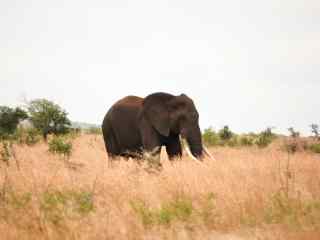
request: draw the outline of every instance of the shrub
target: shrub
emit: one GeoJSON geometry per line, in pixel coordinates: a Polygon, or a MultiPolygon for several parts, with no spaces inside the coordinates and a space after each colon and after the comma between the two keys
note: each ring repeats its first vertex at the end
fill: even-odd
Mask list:
{"type": "Polygon", "coordinates": [[[25,130],[23,128],[19,127],[19,129],[18,127],[12,136],[12,139],[18,143],[19,144],[24,144],[24,142],[25,130]]]}
{"type": "Polygon", "coordinates": [[[60,154],[66,157],[70,157],[70,156],[72,152],[72,146],[71,142],[66,142],[66,140],[64,138],[55,136],[54,138],[49,141],[49,150],[51,153],[60,154]]]}
{"type": "Polygon", "coordinates": [[[269,224],[277,224],[282,223],[289,220],[290,219],[296,221],[297,221],[297,217],[298,213],[297,212],[299,204],[299,203],[296,199],[290,198],[281,192],[278,192],[271,197],[269,205],[266,209],[265,215],[264,218],[265,222],[269,224]]]}
{"type": "Polygon", "coordinates": [[[152,208],[148,207],[146,203],[140,200],[138,201],[133,201],[130,203],[132,208],[141,220],[144,226],[150,226],[158,224],[159,225],[167,225],[171,224],[175,220],[183,221],[187,221],[191,216],[194,210],[191,200],[182,196],[171,201],[169,201],[161,205],[160,208],[152,208]]]}
{"type": "Polygon", "coordinates": [[[37,143],[41,140],[40,132],[37,129],[33,128],[28,128],[26,129],[22,128],[18,128],[14,134],[12,138],[20,144],[25,144],[29,146],[31,146],[37,143]]]}
{"type": "Polygon", "coordinates": [[[271,128],[267,128],[267,129],[261,132],[257,137],[255,141],[255,143],[258,147],[262,148],[266,147],[273,141],[276,136],[272,133],[272,129],[271,128]]]}
{"type": "Polygon", "coordinates": [[[203,141],[206,145],[213,146],[218,146],[216,145],[223,146],[235,147],[240,146],[251,146],[255,144],[262,146],[263,144],[267,145],[270,143],[266,143],[266,138],[268,138],[267,140],[274,138],[274,135],[267,131],[259,134],[250,133],[248,134],[238,135],[230,131],[228,126],[226,126],[222,129],[218,131],[220,132],[216,133],[211,127],[206,129],[205,128],[203,135],[202,134],[203,141]],[[262,134],[264,136],[261,138],[262,134]]]}
{"type": "Polygon", "coordinates": [[[68,128],[71,124],[70,120],[67,117],[67,112],[58,105],[52,102],[45,99],[38,99],[31,101],[28,105],[28,110],[30,115],[30,119],[34,127],[39,130],[42,134],[46,141],[48,133],[60,134],[64,134],[68,132],[68,128]]]}
{"type": "Polygon", "coordinates": [[[309,148],[312,152],[316,153],[320,153],[320,143],[314,143],[310,145],[309,148]]]}
{"type": "Polygon", "coordinates": [[[11,185],[6,185],[8,186],[2,186],[2,188],[0,194],[0,206],[1,210],[0,219],[3,219],[3,217],[9,217],[9,215],[14,215],[16,214],[16,210],[23,209],[27,208],[32,198],[32,193],[30,192],[15,192],[11,185]]]}
{"type": "Polygon", "coordinates": [[[234,147],[239,146],[239,140],[237,135],[233,134],[231,138],[227,141],[226,140],[226,144],[230,147],[234,147]]]}
{"type": "Polygon", "coordinates": [[[311,127],[311,131],[314,135],[314,137],[318,140],[320,140],[319,125],[317,124],[311,124],[310,127],[311,127]]]}
{"type": "Polygon", "coordinates": [[[26,134],[25,143],[30,146],[31,145],[33,145],[39,142],[40,140],[40,133],[37,129],[31,128],[26,130],[26,134]]]}
{"type": "Polygon", "coordinates": [[[140,200],[136,200],[138,201],[131,201],[130,203],[131,207],[141,220],[143,225],[145,226],[149,226],[154,224],[155,222],[154,218],[154,214],[152,210],[146,204],[146,203],[140,200]]]}
{"type": "Polygon", "coordinates": [[[289,153],[294,153],[299,151],[303,151],[308,149],[308,145],[306,141],[300,138],[293,138],[288,140],[287,140],[284,145],[284,150],[288,152],[289,153]]]}
{"type": "Polygon", "coordinates": [[[80,134],[81,136],[81,129],[79,128],[70,128],[68,132],[68,135],[72,138],[74,139],[75,138],[79,136],[80,134]]]}
{"type": "Polygon", "coordinates": [[[300,133],[298,131],[294,131],[296,130],[292,127],[291,127],[287,129],[289,130],[288,131],[290,132],[290,136],[293,138],[297,138],[300,137],[300,133]]]}
{"type": "Polygon", "coordinates": [[[254,143],[254,137],[252,137],[248,135],[241,135],[239,138],[239,144],[242,146],[252,146],[254,143]]]}
{"type": "Polygon", "coordinates": [[[23,110],[19,108],[12,109],[12,108],[4,106],[0,106],[0,138],[5,139],[10,135],[14,133],[18,125],[19,121],[20,121],[27,118],[28,117],[27,113],[23,110]]]}
{"type": "Polygon", "coordinates": [[[298,151],[298,145],[296,141],[293,141],[285,143],[284,148],[286,152],[290,153],[294,153],[298,151]]]}
{"type": "Polygon", "coordinates": [[[16,193],[12,191],[8,191],[6,196],[6,200],[7,204],[11,206],[16,209],[19,209],[27,207],[27,206],[31,201],[32,197],[32,193],[31,192],[17,193],[16,193]]]}
{"type": "Polygon", "coordinates": [[[102,134],[102,129],[99,127],[90,127],[86,132],[90,134],[99,134],[97,135],[102,134]]]}
{"type": "Polygon", "coordinates": [[[218,134],[210,127],[210,128],[205,129],[203,135],[202,134],[203,142],[206,144],[210,146],[214,146],[219,145],[221,141],[220,142],[220,138],[218,134]]]}
{"type": "Polygon", "coordinates": [[[73,218],[78,216],[82,217],[88,214],[94,210],[93,195],[91,192],[77,190],[79,191],[72,190],[60,191],[55,190],[51,191],[48,191],[43,194],[41,202],[41,209],[44,213],[46,218],[50,221],[55,224],[59,224],[64,218],[73,218]]]}
{"type": "Polygon", "coordinates": [[[258,147],[263,148],[268,146],[272,141],[272,139],[268,137],[265,136],[265,135],[261,135],[256,139],[255,143],[258,147]]]}
{"type": "Polygon", "coordinates": [[[6,163],[8,165],[9,165],[9,161],[12,156],[12,142],[7,141],[3,141],[2,144],[0,151],[0,156],[2,161],[6,163]]]}
{"type": "Polygon", "coordinates": [[[203,221],[207,226],[213,226],[218,222],[219,214],[217,213],[216,202],[216,195],[213,193],[208,193],[203,196],[200,203],[200,209],[198,210],[199,214],[203,221]]]}
{"type": "Polygon", "coordinates": [[[79,137],[80,135],[81,137],[81,129],[75,128],[71,128],[67,130],[69,131],[64,135],[62,135],[60,134],[59,136],[72,140],[73,140],[79,137]]]}
{"type": "Polygon", "coordinates": [[[175,199],[162,207],[162,211],[165,210],[172,214],[174,218],[178,219],[182,221],[186,221],[191,215],[193,211],[193,208],[192,203],[190,199],[181,197],[182,198],[179,198],[175,199]]]}
{"type": "Polygon", "coordinates": [[[288,197],[284,192],[278,192],[271,197],[269,205],[265,210],[264,221],[268,224],[284,224],[290,227],[299,227],[303,221],[304,222],[313,225],[319,222],[320,216],[320,202],[317,200],[301,201],[300,197],[288,197]]]}
{"type": "Polygon", "coordinates": [[[218,133],[219,136],[221,140],[226,141],[230,140],[232,138],[233,134],[232,132],[227,125],[223,127],[218,133]]]}

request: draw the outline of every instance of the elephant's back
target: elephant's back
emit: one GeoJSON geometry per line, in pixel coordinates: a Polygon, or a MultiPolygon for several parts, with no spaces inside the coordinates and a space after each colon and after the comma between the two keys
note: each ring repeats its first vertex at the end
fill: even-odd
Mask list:
{"type": "Polygon", "coordinates": [[[117,101],[113,106],[113,108],[122,107],[141,107],[143,103],[143,98],[136,96],[127,96],[117,101]]]}
{"type": "Polygon", "coordinates": [[[142,106],[143,102],[143,98],[135,96],[127,96],[123,98],[114,103],[105,116],[104,122],[115,122],[124,120],[124,121],[128,120],[128,116],[130,118],[137,114],[140,110],[142,106]],[[121,119],[124,118],[126,119],[121,119]]]}

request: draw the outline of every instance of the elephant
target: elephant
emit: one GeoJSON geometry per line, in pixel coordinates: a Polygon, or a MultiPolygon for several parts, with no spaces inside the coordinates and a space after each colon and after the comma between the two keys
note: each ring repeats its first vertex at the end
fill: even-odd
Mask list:
{"type": "Polygon", "coordinates": [[[118,156],[143,158],[146,151],[151,157],[158,156],[158,160],[160,165],[160,156],[161,146],[165,146],[170,161],[182,155],[182,146],[180,136],[185,139],[190,149],[187,146],[187,152],[189,152],[194,160],[203,160],[203,153],[209,154],[206,148],[203,149],[201,133],[199,125],[199,115],[192,99],[184,94],[176,96],[162,92],[158,92],[149,95],[144,98],[133,96],[128,96],[121,99],[114,104],[105,115],[102,125],[102,131],[105,145],[109,158],[113,158],[118,156]]]}

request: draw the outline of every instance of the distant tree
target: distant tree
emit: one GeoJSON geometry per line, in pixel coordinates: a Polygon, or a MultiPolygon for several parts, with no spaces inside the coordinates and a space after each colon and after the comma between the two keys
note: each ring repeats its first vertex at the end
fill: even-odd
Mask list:
{"type": "Polygon", "coordinates": [[[315,138],[318,140],[320,140],[319,127],[319,125],[317,124],[312,124],[310,125],[311,129],[312,133],[313,133],[315,138]]]}
{"type": "Polygon", "coordinates": [[[218,135],[212,128],[213,127],[208,127],[210,128],[205,129],[202,135],[203,141],[207,144],[211,146],[218,145],[220,143],[220,139],[218,135]]]}
{"type": "Polygon", "coordinates": [[[3,138],[9,135],[14,133],[20,121],[25,119],[28,118],[28,114],[25,111],[18,107],[14,109],[6,106],[0,106],[0,137],[3,138]]]}
{"type": "Polygon", "coordinates": [[[232,131],[231,131],[227,125],[222,128],[224,129],[221,129],[218,133],[219,136],[222,140],[227,141],[231,139],[233,135],[232,131]]]}
{"type": "Polygon", "coordinates": [[[297,131],[295,131],[293,127],[289,127],[291,128],[288,128],[289,133],[290,131],[290,136],[294,138],[298,138],[300,135],[301,134],[297,131]]]}
{"type": "Polygon", "coordinates": [[[274,127],[267,127],[262,133],[266,135],[268,137],[272,138],[276,135],[272,132],[272,129],[276,128],[274,127]]]}
{"type": "Polygon", "coordinates": [[[44,99],[37,99],[29,102],[27,108],[30,115],[30,119],[35,128],[39,130],[42,134],[44,139],[46,140],[49,133],[62,134],[67,132],[71,123],[67,116],[67,112],[58,105],[48,100],[44,99]]]}

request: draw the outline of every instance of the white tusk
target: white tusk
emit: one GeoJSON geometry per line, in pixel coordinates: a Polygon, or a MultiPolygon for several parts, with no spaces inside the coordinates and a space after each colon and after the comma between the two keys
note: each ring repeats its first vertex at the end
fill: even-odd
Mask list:
{"type": "Polygon", "coordinates": [[[203,147],[204,152],[209,156],[207,157],[211,158],[212,160],[216,160],[215,159],[211,154],[208,149],[204,146],[203,147]]]}
{"type": "Polygon", "coordinates": [[[200,163],[200,161],[193,155],[188,147],[189,146],[185,146],[185,149],[187,153],[190,157],[190,158],[194,160],[198,163],[200,163]]]}

